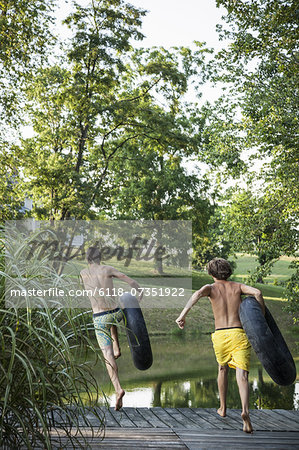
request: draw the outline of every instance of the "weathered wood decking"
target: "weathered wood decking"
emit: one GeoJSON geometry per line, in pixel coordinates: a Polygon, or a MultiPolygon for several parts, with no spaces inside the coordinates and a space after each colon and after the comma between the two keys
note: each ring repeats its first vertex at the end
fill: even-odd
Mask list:
{"type": "MultiPolygon", "coordinates": [[[[100,416],[104,418],[105,426],[105,432],[97,436],[92,434],[91,428],[86,428],[83,417],[79,418],[79,424],[87,442],[90,448],[123,449],[140,449],[144,448],[161,449],[189,449],[193,450],[204,449],[249,449],[253,448],[264,449],[299,449],[299,412],[282,410],[251,410],[250,415],[254,430],[253,434],[247,434],[242,431],[242,422],[240,416],[240,410],[228,410],[225,419],[218,416],[215,409],[195,408],[124,408],[120,411],[116,411],[102,407],[97,409],[100,416]]],[[[101,425],[101,421],[90,413],[86,416],[95,429],[101,425]]],[[[68,449],[74,448],[68,442],[67,437],[63,437],[62,432],[60,445],[68,449]]],[[[79,438],[78,443],[83,442],[83,438],[79,438]]],[[[54,443],[52,448],[57,448],[54,443]]],[[[53,440],[55,434],[53,429],[53,440]]],[[[59,426],[58,421],[55,426],[59,426]]]]}
{"type": "MultiPolygon", "coordinates": [[[[105,421],[106,427],[120,428],[170,428],[192,430],[242,430],[242,421],[240,415],[241,411],[229,409],[227,412],[227,417],[222,418],[217,414],[216,409],[192,408],[163,408],[159,407],[149,408],[131,408],[127,407],[115,412],[113,408],[100,408],[105,416],[105,421]]],[[[271,410],[250,410],[250,415],[253,427],[255,431],[295,431],[299,432],[299,411],[271,410]]]]}

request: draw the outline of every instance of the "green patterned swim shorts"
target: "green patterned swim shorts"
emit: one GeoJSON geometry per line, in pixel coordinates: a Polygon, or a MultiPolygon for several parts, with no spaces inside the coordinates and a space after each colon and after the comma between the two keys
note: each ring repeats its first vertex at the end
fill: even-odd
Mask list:
{"type": "Polygon", "coordinates": [[[101,348],[112,344],[112,340],[111,333],[110,329],[112,325],[116,325],[122,320],[124,316],[122,311],[119,307],[115,309],[93,314],[93,319],[97,340],[100,347],[101,348]]]}

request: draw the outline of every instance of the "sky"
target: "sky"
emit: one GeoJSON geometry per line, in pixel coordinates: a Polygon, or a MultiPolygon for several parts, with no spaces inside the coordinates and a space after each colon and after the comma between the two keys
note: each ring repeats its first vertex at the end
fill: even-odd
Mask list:
{"type": "Polygon", "coordinates": [[[224,44],[219,42],[216,30],[216,24],[221,22],[221,16],[225,14],[225,8],[216,8],[216,0],[211,0],[130,0],[129,2],[133,5],[149,11],[143,19],[142,33],[147,37],[138,45],[149,46],[163,46],[168,47],[182,45],[190,45],[194,40],[206,42],[208,47],[221,48],[224,44]]]}
{"type": "MultiPolygon", "coordinates": [[[[216,29],[217,23],[225,23],[220,18],[227,13],[226,8],[216,8],[216,0],[127,0],[136,7],[147,10],[147,14],[143,18],[142,32],[146,37],[141,41],[134,42],[134,47],[141,46],[145,47],[158,46],[168,47],[175,46],[191,46],[193,41],[206,42],[206,47],[213,48],[217,51],[225,46],[226,42],[220,41],[216,29]]],[[[202,102],[207,100],[211,102],[215,101],[222,93],[220,86],[216,88],[207,83],[202,92],[202,102]]],[[[196,93],[187,95],[188,100],[192,100],[196,93]]]]}
{"type": "MultiPolygon", "coordinates": [[[[216,29],[217,23],[225,23],[220,18],[227,13],[226,8],[216,8],[216,0],[129,0],[129,2],[135,6],[149,11],[143,18],[143,25],[141,30],[145,37],[142,41],[133,44],[136,46],[141,46],[145,47],[158,46],[168,47],[175,46],[191,46],[193,41],[206,42],[206,47],[213,48],[217,51],[227,45],[226,42],[220,41],[216,29]]],[[[213,87],[207,82],[201,91],[202,96],[200,103],[207,101],[214,102],[222,93],[221,86],[217,87],[213,87]]],[[[195,100],[195,93],[189,90],[186,99],[190,101],[195,100]]]]}

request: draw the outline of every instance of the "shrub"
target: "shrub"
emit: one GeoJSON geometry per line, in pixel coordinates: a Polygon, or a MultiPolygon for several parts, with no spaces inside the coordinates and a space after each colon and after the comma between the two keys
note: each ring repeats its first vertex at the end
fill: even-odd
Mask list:
{"type": "MultiPolygon", "coordinates": [[[[19,308],[13,307],[7,308],[5,304],[5,278],[18,285],[25,285],[29,275],[23,271],[22,260],[26,246],[26,241],[15,243],[15,254],[10,253],[10,246],[6,248],[6,267],[4,263],[4,241],[3,230],[0,230],[0,273],[1,277],[0,296],[0,346],[1,350],[0,375],[0,444],[9,448],[33,448],[37,446],[48,449],[53,448],[53,443],[50,439],[51,433],[57,427],[62,428],[69,438],[74,448],[85,447],[78,421],[78,410],[85,419],[85,426],[92,426],[89,420],[90,412],[97,415],[96,409],[88,409],[89,415],[85,414],[88,407],[98,400],[99,386],[92,374],[91,361],[79,359],[78,352],[88,347],[95,349],[94,356],[98,358],[96,350],[90,337],[91,324],[86,313],[81,310],[62,308],[57,304],[55,308],[50,308],[41,298],[39,307],[34,309],[29,307],[19,308]],[[80,398],[82,392],[89,394],[89,406],[80,398]],[[52,422],[54,410],[56,419],[60,415],[63,419],[60,424],[52,422]]],[[[58,275],[47,261],[38,261],[30,267],[30,274],[37,288],[40,283],[39,273],[44,272],[58,285],[64,286],[65,279],[58,275]]],[[[98,416],[99,424],[97,431],[101,432],[103,428],[103,418],[98,416]]]]}

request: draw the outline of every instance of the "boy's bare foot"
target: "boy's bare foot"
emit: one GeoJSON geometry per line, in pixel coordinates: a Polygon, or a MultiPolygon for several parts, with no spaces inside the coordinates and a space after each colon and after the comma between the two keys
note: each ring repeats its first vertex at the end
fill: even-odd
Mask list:
{"type": "Polygon", "coordinates": [[[217,411],[217,412],[221,417],[225,417],[226,415],[226,409],[220,407],[217,411]]]}
{"type": "Polygon", "coordinates": [[[252,433],[253,431],[252,425],[248,414],[246,413],[242,413],[241,415],[243,422],[243,431],[247,433],[252,433]]]}
{"type": "Polygon", "coordinates": [[[116,401],[115,410],[117,411],[121,409],[123,404],[122,399],[125,394],[125,392],[123,389],[117,393],[116,394],[116,401]]]}

